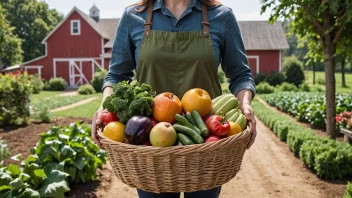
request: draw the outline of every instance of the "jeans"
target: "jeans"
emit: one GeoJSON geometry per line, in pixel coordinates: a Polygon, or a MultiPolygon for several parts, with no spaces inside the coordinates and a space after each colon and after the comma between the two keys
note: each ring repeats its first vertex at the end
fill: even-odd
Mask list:
{"type": "MultiPolygon", "coordinates": [[[[208,190],[203,191],[199,191],[188,193],[184,193],[184,198],[219,198],[220,195],[221,187],[216,187],[216,188],[208,190]]],[[[180,193],[161,193],[159,194],[147,192],[143,191],[144,190],[137,189],[138,194],[139,198],[180,198],[180,193]]]]}

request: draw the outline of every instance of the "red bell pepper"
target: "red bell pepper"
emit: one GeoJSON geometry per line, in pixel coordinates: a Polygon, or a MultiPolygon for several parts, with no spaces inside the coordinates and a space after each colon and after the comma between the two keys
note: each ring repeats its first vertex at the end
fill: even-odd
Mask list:
{"type": "Polygon", "coordinates": [[[214,134],[212,135],[221,136],[219,137],[227,136],[230,130],[230,125],[223,117],[216,115],[211,115],[213,116],[209,116],[205,122],[206,125],[210,133],[214,134]]]}
{"type": "Polygon", "coordinates": [[[217,136],[210,136],[206,138],[205,142],[207,143],[216,142],[220,140],[221,138],[217,136]]]}

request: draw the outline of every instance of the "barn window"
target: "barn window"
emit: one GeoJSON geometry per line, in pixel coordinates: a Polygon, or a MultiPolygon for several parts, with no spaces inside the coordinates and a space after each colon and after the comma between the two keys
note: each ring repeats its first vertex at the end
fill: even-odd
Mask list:
{"type": "Polygon", "coordinates": [[[71,35],[80,35],[81,31],[80,22],[80,20],[71,20],[71,35]]]}

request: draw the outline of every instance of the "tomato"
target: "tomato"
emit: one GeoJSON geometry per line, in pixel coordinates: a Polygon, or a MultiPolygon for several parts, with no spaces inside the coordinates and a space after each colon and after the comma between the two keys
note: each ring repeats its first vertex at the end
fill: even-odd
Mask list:
{"type": "Polygon", "coordinates": [[[153,118],[150,118],[153,123],[153,127],[159,123],[153,118]]]}
{"type": "Polygon", "coordinates": [[[105,125],[109,124],[111,122],[119,121],[119,120],[116,115],[117,114],[113,113],[107,111],[103,111],[101,116],[101,120],[104,124],[105,125]]]}
{"type": "Polygon", "coordinates": [[[208,136],[205,141],[207,143],[216,142],[220,140],[221,138],[217,136],[208,136]]]}

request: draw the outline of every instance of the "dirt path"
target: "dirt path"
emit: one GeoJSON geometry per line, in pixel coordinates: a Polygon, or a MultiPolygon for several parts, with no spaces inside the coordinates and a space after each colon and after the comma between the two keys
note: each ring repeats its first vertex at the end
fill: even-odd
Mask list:
{"type": "Polygon", "coordinates": [[[90,98],[80,101],[76,103],[75,103],[65,106],[54,109],[49,112],[53,112],[51,113],[56,112],[62,111],[76,107],[82,105],[89,103],[92,101],[97,99],[99,97],[93,97],[91,98],[90,98]]]}
{"type": "Polygon", "coordinates": [[[68,92],[64,92],[64,93],[57,95],[62,97],[67,96],[74,96],[78,95],[78,92],[76,91],[66,91],[68,92]]]}
{"type": "MultiPolygon", "coordinates": [[[[334,184],[325,182],[316,177],[315,174],[306,169],[301,161],[293,156],[286,144],[282,142],[260,121],[257,126],[258,134],[257,139],[254,145],[245,155],[241,170],[236,177],[222,188],[221,198],[255,198],[259,197],[264,198],[295,198],[300,197],[308,198],[341,197],[346,187],[344,181],[339,184],[334,184]]],[[[136,190],[128,187],[120,182],[113,174],[110,167],[108,166],[112,175],[109,186],[97,191],[97,197],[111,198],[115,197],[122,198],[137,198],[136,190]]]]}

